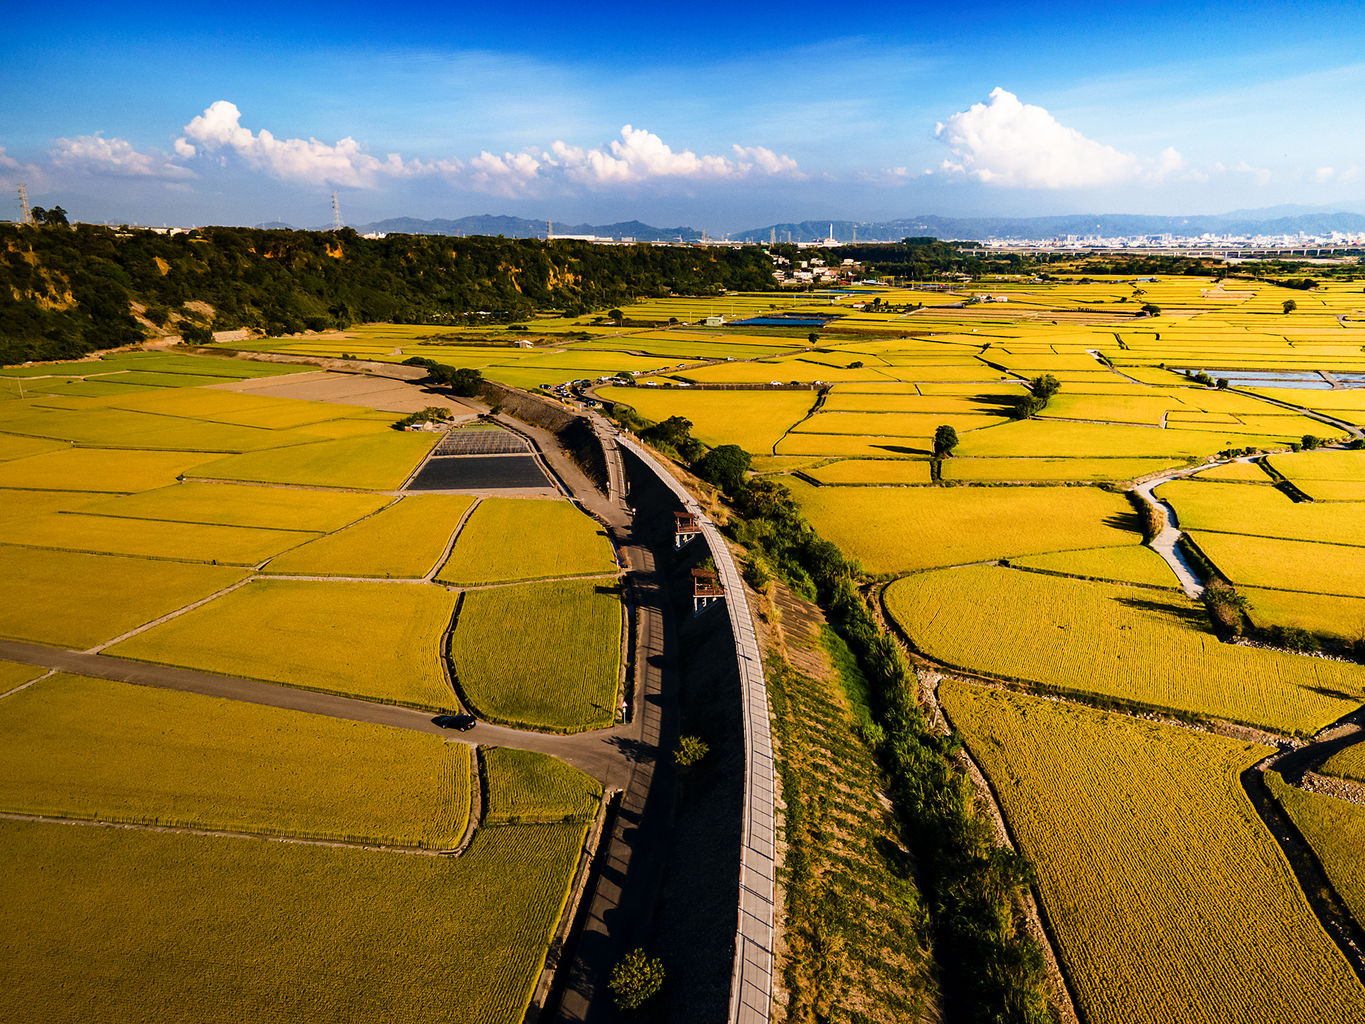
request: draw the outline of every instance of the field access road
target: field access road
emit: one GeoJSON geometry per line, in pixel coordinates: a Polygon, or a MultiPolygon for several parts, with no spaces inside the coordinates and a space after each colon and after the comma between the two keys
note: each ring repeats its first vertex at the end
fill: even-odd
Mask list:
{"type": "Polygon", "coordinates": [[[0,659],[76,674],[180,691],[433,734],[469,745],[501,746],[551,754],[601,780],[609,787],[619,787],[628,782],[634,726],[625,725],[570,735],[535,733],[480,721],[472,730],[462,733],[433,725],[431,712],[254,680],[9,640],[0,640],[0,659]]]}

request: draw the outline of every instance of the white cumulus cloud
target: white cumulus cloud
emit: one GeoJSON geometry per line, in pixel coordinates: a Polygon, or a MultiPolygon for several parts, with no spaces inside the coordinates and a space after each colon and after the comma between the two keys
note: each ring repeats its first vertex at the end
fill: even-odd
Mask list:
{"type": "Polygon", "coordinates": [[[180,180],[193,177],[193,173],[188,169],[171,161],[166,155],[156,152],[141,152],[135,149],[130,142],[121,138],[105,138],[99,133],[92,135],[55,139],[49,154],[52,164],[57,167],[90,173],[107,174],[123,177],[180,180]]]}
{"type": "Polygon", "coordinates": [[[625,124],[617,139],[591,149],[556,140],[546,148],[533,146],[516,153],[483,151],[466,161],[455,158],[434,161],[406,160],[394,153],[381,160],[348,137],[331,144],[314,139],[278,138],[265,128],[255,132],[241,123],[242,114],[235,104],[219,99],[190,121],[174,144],[175,156],[183,162],[215,154],[233,154],[249,166],[283,179],[355,187],[374,187],[381,179],[437,175],[456,185],[505,196],[533,194],[552,186],[579,185],[594,188],[634,184],[662,179],[715,180],[761,176],[803,177],[795,160],[765,147],[733,145],[731,156],[698,154],[688,149],[676,150],[650,131],[625,124]]]}
{"type": "Polygon", "coordinates": [[[978,103],[938,124],[934,134],[947,145],[953,157],[942,162],[940,172],[966,175],[988,184],[1006,187],[1057,189],[1093,187],[1140,180],[1154,182],[1185,171],[1185,164],[1178,151],[1168,147],[1154,160],[1146,161],[1089,138],[1057,121],[1046,108],[1021,102],[1017,96],[998,86],[990,93],[987,103],[978,103]]]}
{"type": "Polygon", "coordinates": [[[364,151],[353,138],[346,137],[331,145],[315,139],[278,138],[265,128],[255,133],[242,125],[240,110],[231,101],[217,100],[185,126],[183,136],[175,142],[176,154],[187,160],[200,153],[231,151],[251,166],[282,179],[356,187],[373,187],[381,177],[396,177],[429,172],[427,165],[408,165],[395,153],[381,159],[364,151]]]}

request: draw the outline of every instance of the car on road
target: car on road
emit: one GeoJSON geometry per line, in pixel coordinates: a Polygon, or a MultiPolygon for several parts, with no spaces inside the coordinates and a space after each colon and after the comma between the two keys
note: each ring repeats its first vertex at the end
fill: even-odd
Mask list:
{"type": "Polygon", "coordinates": [[[465,714],[457,715],[441,715],[433,718],[431,722],[442,728],[454,729],[460,731],[468,731],[474,728],[477,723],[475,716],[465,714]]]}

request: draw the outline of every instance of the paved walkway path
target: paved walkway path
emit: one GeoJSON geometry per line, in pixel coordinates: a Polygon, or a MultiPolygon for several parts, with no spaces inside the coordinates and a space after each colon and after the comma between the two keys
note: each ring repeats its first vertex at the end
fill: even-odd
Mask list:
{"type": "Polygon", "coordinates": [[[745,761],[740,877],[737,912],[736,944],[728,1021],[732,1024],[765,1024],[770,1019],[773,978],[776,855],[775,844],[775,777],[767,695],[761,653],[739,573],[723,536],[693,497],[641,444],[618,432],[615,439],[655,473],[688,512],[696,517],[727,595],[725,601],[734,638],[741,684],[745,761]]]}

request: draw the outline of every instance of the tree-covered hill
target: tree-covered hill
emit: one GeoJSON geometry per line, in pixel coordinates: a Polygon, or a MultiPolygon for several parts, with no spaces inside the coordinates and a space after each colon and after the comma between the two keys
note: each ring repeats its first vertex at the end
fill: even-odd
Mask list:
{"type": "Polygon", "coordinates": [[[86,225],[73,227],[0,225],[0,365],[32,359],[61,359],[142,340],[152,323],[169,331],[250,328],[281,334],[376,321],[457,325],[478,311],[509,322],[549,308],[574,313],[626,303],[635,297],[762,289],[771,285],[771,261],[760,250],[640,246],[602,246],[584,242],[494,238],[397,235],[367,240],[349,229],[334,233],[206,227],[178,235],[86,225]]]}

